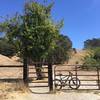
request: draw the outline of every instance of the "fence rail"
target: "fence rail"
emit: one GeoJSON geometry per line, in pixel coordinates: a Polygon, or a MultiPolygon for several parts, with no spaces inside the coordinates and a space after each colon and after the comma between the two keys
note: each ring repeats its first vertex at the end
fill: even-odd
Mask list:
{"type": "MultiPolygon", "coordinates": [[[[35,67],[31,66],[29,66],[28,73],[29,83],[29,87],[33,88],[36,87],[47,87],[51,88],[52,88],[52,84],[53,83],[54,86],[56,86],[55,80],[56,80],[58,76],[59,78],[59,74],[62,74],[62,77],[66,76],[70,76],[69,75],[68,73],[70,72],[72,73],[72,77],[76,77],[78,80],[79,78],[80,84],[79,88],[76,89],[90,89],[91,91],[91,89],[95,90],[93,89],[98,90],[96,89],[100,90],[100,66],[94,66],[95,68],[95,70],[91,69],[92,70],[82,69],[82,65],[55,65],[57,66],[49,65],[51,66],[47,65],[47,66],[44,64],[46,66],[44,66],[41,68],[39,69],[42,69],[42,73],[44,74],[44,78],[43,76],[44,79],[40,81],[38,80],[37,79],[36,71],[35,67]],[[51,67],[53,68],[51,69],[49,69],[48,66],[51,67]],[[50,74],[53,78],[53,81],[50,76],[50,74]],[[51,83],[50,82],[51,79],[52,81],[52,83],[51,83]],[[51,85],[51,87],[50,87],[50,83],[51,85]]],[[[21,68],[24,66],[22,65],[0,65],[0,68],[21,68]]],[[[66,86],[62,86],[62,85],[63,84],[58,84],[58,86],[60,86],[64,87],[61,89],[66,90],[73,89],[69,87],[69,84],[70,79],[68,79],[65,85],[66,86]]],[[[63,80],[64,83],[67,80],[63,80]]],[[[73,84],[70,84],[71,85],[73,86],[73,84]]],[[[54,88],[54,90],[55,89],[57,88],[54,88]]],[[[77,81],[76,82],[77,84],[77,81]]]]}
{"type": "Polygon", "coordinates": [[[17,80],[21,79],[22,81],[23,77],[23,65],[0,65],[0,81],[4,81],[2,80],[8,81],[17,80]]]}
{"type": "Polygon", "coordinates": [[[0,65],[0,68],[5,67],[13,68],[12,67],[14,68],[15,67],[23,67],[23,65],[0,65]]]}

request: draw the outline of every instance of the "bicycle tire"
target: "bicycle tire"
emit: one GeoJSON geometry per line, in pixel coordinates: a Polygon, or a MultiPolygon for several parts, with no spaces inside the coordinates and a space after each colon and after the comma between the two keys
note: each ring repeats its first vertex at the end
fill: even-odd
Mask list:
{"type": "Polygon", "coordinates": [[[69,82],[69,87],[72,89],[78,89],[79,88],[81,83],[79,79],[75,77],[74,77],[70,79],[69,82]]]}
{"type": "Polygon", "coordinates": [[[62,89],[61,81],[59,79],[55,79],[55,89],[58,90],[62,89]]]}

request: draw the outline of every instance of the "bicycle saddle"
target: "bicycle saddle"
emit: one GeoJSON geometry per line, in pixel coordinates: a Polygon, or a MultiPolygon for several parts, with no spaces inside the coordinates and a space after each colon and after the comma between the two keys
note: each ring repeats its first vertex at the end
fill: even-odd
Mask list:
{"type": "Polygon", "coordinates": [[[61,76],[64,75],[60,73],[57,75],[61,76]]]}

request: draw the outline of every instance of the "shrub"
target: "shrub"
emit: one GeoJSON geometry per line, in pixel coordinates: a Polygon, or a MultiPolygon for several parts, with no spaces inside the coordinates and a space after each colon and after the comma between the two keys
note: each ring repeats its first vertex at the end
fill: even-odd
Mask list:
{"type": "Polygon", "coordinates": [[[14,45],[11,44],[6,41],[6,39],[0,38],[0,54],[7,56],[9,56],[9,57],[14,55],[16,52],[14,45]]]}
{"type": "Polygon", "coordinates": [[[87,55],[83,58],[83,64],[82,68],[93,69],[97,67],[100,67],[100,48],[96,48],[89,51],[91,52],[87,53],[89,54],[87,55]]]}

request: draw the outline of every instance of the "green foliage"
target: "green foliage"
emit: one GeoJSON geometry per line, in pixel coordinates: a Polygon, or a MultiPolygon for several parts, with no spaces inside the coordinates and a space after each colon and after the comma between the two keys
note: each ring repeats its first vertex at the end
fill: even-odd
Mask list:
{"type": "Polygon", "coordinates": [[[48,57],[50,58],[48,59],[51,59],[53,63],[62,63],[67,60],[69,59],[69,52],[72,47],[72,43],[70,39],[66,36],[62,35],[59,35],[58,39],[56,41],[56,46],[54,50],[50,52],[48,57]]]}
{"type": "Polygon", "coordinates": [[[100,65],[100,47],[96,48],[94,50],[94,59],[96,59],[96,60],[100,65]]]}
{"type": "Polygon", "coordinates": [[[30,58],[34,61],[38,61],[42,59],[43,60],[45,59],[50,61],[50,59],[55,62],[59,62],[59,63],[63,62],[69,58],[69,56],[68,52],[72,46],[72,43],[68,36],[60,35],[59,33],[60,29],[63,25],[63,20],[62,20],[57,23],[52,20],[51,15],[51,11],[53,4],[54,3],[52,3],[47,6],[45,6],[36,2],[29,2],[25,4],[24,13],[25,14],[21,15],[16,14],[16,16],[12,18],[8,19],[4,22],[0,24],[1,28],[0,26],[1,31],[5,32],[7,40],[11,43],[16,47],[18,52],[19,52],[19,50],[21,55],[25,55],[30,58]]]}
{"type": "Polygon", "coordinates": [[[2,38],[0,38],[0,54],[7,56],[9,56],[9,57],[14,55],[16,52],[15,46],[9,43],[8,42],[6,39],[2,38]]]}
{"type": "Polygon", "coordinates": [[[15,17],[8,19],[4,22],[0,24],[0,31],[2,31],[6,33],[6,37],[10,42],[15,44],[19,52],[20,49],[20,53],[23,55],[28,56],[28,57],[33,59],[33,61],[37,60],[38,61],[41,59],[47,58],[45,57],[48,56],[49,51],[54,49],[56,46],[55,38],[56,39],[57,39],[59,34],[59,31],[61,27],[61,24],[55,24],[51,17],[51,13],[50,15],[51,9],[53,4],[51,4],[47,6],[45,6],[36,2],[29,2],[25,4],[24,14],[22,15],[18,15],[18,13],[15,17]]]}
{"type": "Polygon", "coordinates": [[[92,53],[93,54],[90,54],[84,58],[84,65],[83,63],[84,66],[93,67],[100,66],[100,38],[94,38],[90,40],[91,39],[89,39],[84,42],[84,47],[85,49],[89,49],[92,53]]]}
{"type": "Polygon", "coordinates": [[[84,48],[86,49],[93,48],[100,47],[100,38],[94,38],[92,39],[91,40],[89,39],[84,42],[84,48]]]}
{"type": "Polygon", "coordinates": [[[100,48],[95,48],[89,51],[91,52],[87,53],[89,54],[85,56],[83,60],[84,64],[83,62],[83,66],[85,66],[89,68],[95,68],[96,66],[100,67],[100,48]]]}
{"type": "Polygon", "coordinates": [[[72,43],[68,36],[60,35],[59,36],[56,41],[56,45],[62,47],[67,50],[71,48],[72,47],[72,43]]]}

